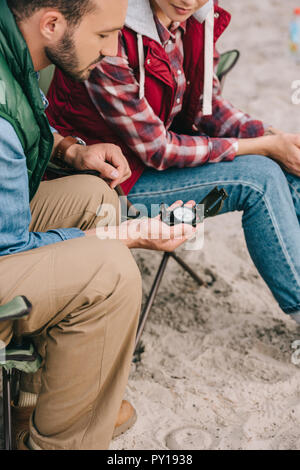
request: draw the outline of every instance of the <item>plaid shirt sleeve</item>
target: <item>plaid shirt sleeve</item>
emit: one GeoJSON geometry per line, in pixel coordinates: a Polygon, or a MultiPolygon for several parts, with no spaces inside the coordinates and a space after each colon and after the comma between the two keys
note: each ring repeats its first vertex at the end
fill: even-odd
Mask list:
{"type": "Polygon", "coordinates": [[[238,139],[259,137],[263,135],[269,126],[258,120],[253,119],[247,114],[237,109],[230,103],[221,96],[221,88],[220,83],[216,75],[214,75],[213,86],[213,101],[212,105],[213,111],[212,116],[202,116],[202,112],[200,109],[195,123],[200,131],[213,137],[234,137],[238,139]]]}
{"type": "Polygon", "coordinates": [[[230,127],[231,131],[241,124],[242,114],[236,114],[218,95],[214,101],[214,111],[216,115],[206,125],[207,129],[211,127],[213,131],[212,137],[205,131],[205,135],[193,136],[177,134],[168,130],[160,119],[155,114],[152,108],[145,98],[139,100],[139,85],[129,65],[124,47],[120,47],[118,57],[104,58],[94,71],[86,84],[88,92],[96,108],[100,114],[130,148],[147,166],[162,170],[172,167],[193,167],[208,163],[213,163],[223,161],[231,161],[235,158],[238,148],[237,136],[241,135],[235,132],[232,136],[229,131],[222,135],[222,124],[227,124],[219,121],[225,119],[229,115],[236,115],[236,124],[230,127]]]}

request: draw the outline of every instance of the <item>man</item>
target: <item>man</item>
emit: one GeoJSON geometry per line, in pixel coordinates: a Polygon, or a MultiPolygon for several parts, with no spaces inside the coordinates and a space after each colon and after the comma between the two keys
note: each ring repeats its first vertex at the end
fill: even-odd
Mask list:
{"type": "Polygon", "coordinates": [[[167,205],[175,198],[200,201],[208,191],[217,185],[223,186],[229,194],[221,212],[243,211],[243,227],[248,249],[254,263],[284,312],[300,323],[300,136],[282,133],[236,109],[221,96],[219,80],[212,74],[215,43],[230,22],[230,14],[209,0],[130,0],[125,26],[119,38],[118,56],[104,60],[98,64],[85,84],[76,84],[58,69],[49,92],[50,105],[48,115],[50,121],[65,135],[71,129],[80,132],[80,137],[90,142],[111,142],[120,145],[131,167],[132,176],[121,185],[133,204],[145,203],[149,207],[163,200],[167,205]]]}
{"type": "MultiPolygon", "coordinates": [[[[17,448],[25,449],[106,449],[112,437],[127,429],[135,420],[135,411],[128,402],[121,403],[128,377],[141,301],[141,284],[139,272],[128,248],[137,247],[166,250],[173,250],[195,231],[186,227],[181,238],[177,237],[179,231],[172,230],[168,238],[159,237],[154,241],[143,220],[144,237],[123,236],[130,222],[117,228],[103,226],[116,224],[119,208],[117,194],[112,189],[130,176],[128,165],[119,149],[108,145],[83,146],[79,140],[73,138],[65,139],[50,127],[44,112],[44,104],[38,85],[36,72],[53,62],[78,80],[86,79],[97,61],[104,56],[116,54],[118,32],[123,25],[128,0],[23,0],[0,0],[0,260],[0,300],[3,304],[19,294],[27,296],[34,306],[28,321],[0,323],[0,338],[7,346],[14,333],[32,336],[44,362],[40,373],[22,378],[19,403],[15,410],[17,448]],[[103,179],[89,175],[78,175],[53,181],[40,182],[50,157],[72,164],[75,168],[98,170],[103,179]],[[100,240],[112,232],[117,240],[100,240]],[[30,414],[30,435],[25,429],[30,414]],[[112,209],[107,215],[100,210],[105,207],[112,209]]],[[[156,225],[162,230],[163,224],[156,219],[156,225]]]]}

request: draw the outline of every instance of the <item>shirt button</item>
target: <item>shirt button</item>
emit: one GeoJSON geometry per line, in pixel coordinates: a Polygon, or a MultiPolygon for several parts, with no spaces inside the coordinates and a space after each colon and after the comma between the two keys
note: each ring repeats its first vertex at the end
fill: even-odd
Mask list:
{"type": "Polygon", "coordinates": [[[178,75],[181,75],[183,73],[181,72],[183,71],[179,70],[177,71],[178,75]]]}
{"type": "Polygon", "coordinates": [[[177,98],[176,102],[178,103],[176,104],[180,104],[181,101],[180,98],[177,98]]]}
{"type": "Polygon", "coordinates": [[[217,20],[218,19],[220,15],[217,11],[216,13],[215,11],[214,16],[217,20]]]}
{"type": "Polygon", "coordinates": [[[187,81],[187,85],[189,86],[191,82],[189,81],[187,81]]]}
{"type": "Polygon", "coordinates": [[[151,59],[147,59],[147,64],[150,65],[151,63],[151,59]]]}

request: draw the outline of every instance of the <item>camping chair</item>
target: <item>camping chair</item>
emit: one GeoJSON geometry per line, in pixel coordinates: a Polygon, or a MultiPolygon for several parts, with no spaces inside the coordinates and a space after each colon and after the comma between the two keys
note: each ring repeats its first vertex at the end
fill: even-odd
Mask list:
{"type": "MultiPolygon", "coordinates": [[[[0,349],[0,367],[2,367],[3,397],[3,412],[4,434],[4,446],[5,450],[12,450],[12,426],[11,403],[17,404],[19,381],[19,376],[21,371],[27,373],[34,373],[40,368],[42,360],[36,351],[32,342],[27,338],[22,338],[15,335],[10,343],[6,348],[0,349]]],[[[32,307],[27,298],[23,296],[18,296],[8,303],[4,305],[0,306],[0,322],[9,320],[10,321],[28,317],[32,307]]]]}
{"type": "Polygon", "coordinates": [[[48,91],[50,87],[51,82],[53,78],[55,70],[55,66],[53,65],[51,65],[39,72],[40,77],[39,80],[39,85],[44,94],[47,95],[48,91]]]}
{"type": "Polygon", "coordinates": [[[240,52],[237,50],[230,50],[220,55],[216,73],[221,85],[221,90],[223,89],[226,75],[233,69],[237,62],[240,56],[240,52]]]}
{"type": "MultiPolygon", "coordinates": [[[[148,297],[144,306],[140,319],[136,338],[135,349],[135,355],[136,361],[143,350],[140,340],[148,317],[159,289],[163,276],[170,258],[174,260],[197,282],[199,286],[207,286],[204,280],[199,277],[179,256],[174,253],[165,252],[157,272],[148,297]]],[[[216,73],[221,83],[221,89],[223,88],[226,75],[231,71],[236,64],[240,56],[239,50],[231,50],[220,55],[216,73]]],[[[54,66],[51,66],[40,73],[40,85],[45,94],[47,94],[54,72],[54,66]]],[[[65,176],[64,170],[57,169],[53,168],[48,170],[52,173],[55,178],[55,173],[59,176],[65,176]]],[[[120,196],[123,195],[121,188],[116,188],[120,196]]],[[[127,206],[131,206],[130,201],[127,206]]],[[[134,214],[132,218],[137,217],[134,214]]],[[[93,174],[93,171],[88,173],[93,174]]]]}

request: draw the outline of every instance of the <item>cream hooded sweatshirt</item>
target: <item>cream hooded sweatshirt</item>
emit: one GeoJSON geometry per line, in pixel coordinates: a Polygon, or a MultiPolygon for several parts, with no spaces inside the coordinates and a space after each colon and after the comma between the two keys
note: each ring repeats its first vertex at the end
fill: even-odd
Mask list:
{"type": "MultiPolygon", "coordinates": [[[[140,99],[144,97],[145,89],[145,73],[144,60],[145,62],[143,43],[143,35],[160,43],[161,43],[157,30],[149,0],[129,0],[128,12],[125,25],[137,33],[138,43],[139,64],[140,74],[140,91],[139,93],[140,99]]],[[[213,72],[214,40],[214,5],[213,0],[208,0],[204,6],[194,13],[194,17],[201,23],[205,22],[205,59],[204,80],[203,103],[203,115],[212,115],[213,72]]]]}

